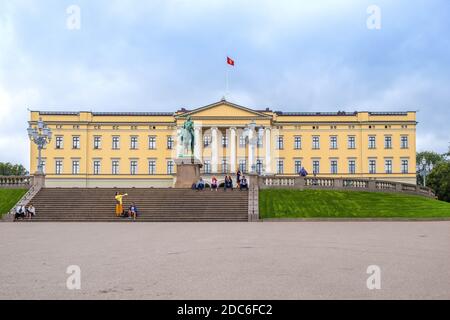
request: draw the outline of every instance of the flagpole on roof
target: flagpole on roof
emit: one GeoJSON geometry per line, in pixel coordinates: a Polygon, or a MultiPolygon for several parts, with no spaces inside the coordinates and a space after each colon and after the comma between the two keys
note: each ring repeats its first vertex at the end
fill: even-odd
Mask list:
{"type": "Polygon", "coordinates": [[[227,63],[226,68],[226,86],[225,97],[227,98],[229,94],[229,67],[227,63]]]}

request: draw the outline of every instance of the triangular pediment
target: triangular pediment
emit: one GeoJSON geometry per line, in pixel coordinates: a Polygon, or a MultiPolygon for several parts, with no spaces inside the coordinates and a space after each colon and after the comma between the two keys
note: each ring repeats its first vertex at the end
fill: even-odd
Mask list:
{"type": "Polygon", "coordinates": [[[194,118],[226,118],[230,117],[241,118],[271,118],[271,116],[255,110],[223,100],[203,107],[192,110],[180,113],[177,117],[184,117],[191,116],[194,118]]]}

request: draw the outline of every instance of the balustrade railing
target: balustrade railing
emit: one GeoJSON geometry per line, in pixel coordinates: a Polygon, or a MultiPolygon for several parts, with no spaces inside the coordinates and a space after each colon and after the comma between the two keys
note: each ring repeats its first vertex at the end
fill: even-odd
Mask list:
{"type": "Polygon", "coordinates": [[[369,180],[351,179],[343,179],[343,187],[346,188],[356,188],[363,189],[368,188],[369,184],[369,180]]]}
{"type": "Polygon", "coordinates": [[[323,188],[324,189],[357,190],[391,192],[402,192],[427,196],[431,197],[435,197],[434,192],[429,188],[406,183],[368,179],[359,179],[323,177],[305,177],[283,176],[275,175],[273,176],[262,176],[256,177],[259,188],[263,189],[268,188],[275,188],[280,187],[305,189],[303,188],[319,189],[323,188]]]}
{"type": "Polygon", "coordinates": [[[0,176],[0,188],[22,188],[26,189],[30,188],[33,184],[33,176],[0,176]]]}
{"type": "Polygon", "coordinates": [[[384,181],[376,181],[376,187],[377,189],[386,190],[396,190],[396,183],[392,182],[384,181]]]}

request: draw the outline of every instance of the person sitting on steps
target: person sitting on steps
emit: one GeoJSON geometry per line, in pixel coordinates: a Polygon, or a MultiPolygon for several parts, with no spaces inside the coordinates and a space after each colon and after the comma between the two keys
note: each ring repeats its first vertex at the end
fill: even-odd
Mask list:
{"type": "Polygon", "coordinates": [[[128,216],[134,220],[136,220],[136,219],[138,215],[138,210],[134,202],[133,202],[129,208],[128,212],[128,216]]]}
{"type": "Polygon", "coordinates": [[[201,176],[200,179],[198,181],[196,185],[196,189],[197,191],[201,191],[204,190],[205,186],[205,184],[201,176]]]}
{"type": "Polygon", "coordinates": [[[243,190],[248,190],[249,188],[248,189],[248,184],[247,180],[245,176],[242,176],[240,184],[240,188],[241,192],[243,190]]]}
{"type": "Polygon", "coordinates": [[[30,219],[36,215],[35,207],[31,204],[30,203],[26,210],[27,212],[27,218],[30,219]]]}
{"type": "Polygon", "coordinates": [[[21,217],[22,221],[25,217],[25,206],[21,205],[18,205],[15,210],[15,212],[14,221],[18,221],[21,217]]]}
{"type": "Polygon", "coordinates": [[[228,188],[229,189],[233,190],[233,184],[231,176],[225,176],[224,186],[224,190],[225,192],[228,188]]]}
{"type": "Polygon", "coordinates": [[[213,176],[211,184],[211,191],[213,190],[218,191],[218,182],[216,177],[214,176],[213,176]]]}

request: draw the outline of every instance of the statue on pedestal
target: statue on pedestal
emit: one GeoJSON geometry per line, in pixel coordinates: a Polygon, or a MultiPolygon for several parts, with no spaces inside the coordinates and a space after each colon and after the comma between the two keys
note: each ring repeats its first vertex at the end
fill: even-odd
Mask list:
{"type": "Polygon", "coordinates": [[[193,163],[194,157],[194,147],[195,143],[194,132],[194,123],[191,118],[192,117],[188,116],[186,122],[184,123],[180,133],[181,137],[182,151],[182,155],[179,155],[179,157],[189,156],[193,163]]]}

